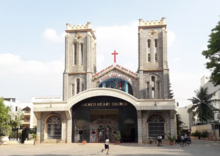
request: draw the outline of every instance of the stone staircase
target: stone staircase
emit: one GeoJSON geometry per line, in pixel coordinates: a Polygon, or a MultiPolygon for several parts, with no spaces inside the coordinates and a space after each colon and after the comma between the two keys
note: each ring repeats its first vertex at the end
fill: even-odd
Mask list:
{"type": "Polygon", "coordinates": [[[48,144],[59,143],[66,143],[65,140],[57,139],[47,139],[42,142],[41,143],[41,144],[45,144],[50,143],[48,144]]]}

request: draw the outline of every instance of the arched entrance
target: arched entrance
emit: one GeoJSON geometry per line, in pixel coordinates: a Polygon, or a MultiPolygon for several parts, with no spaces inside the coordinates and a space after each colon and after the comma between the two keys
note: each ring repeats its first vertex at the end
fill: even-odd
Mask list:
{"type": "Polygon", "coordinates": [[[119,130],[119,126],[118,122],[115,121],[111,119],[107,118],[100,118],[102,119],[98,119],[90,123],[90,142],[104,142],[107,137],[110,141],[111,142],[115,142],[115,138],[114,136],[116,132],[117,131],[119,130]]]}
{"type": "Polygon", "coordinates": [[[159,134],[163,136],[164,138],[165,121],[162,115],[158,114],[153,114],[151,115],[150,115],[147,121],[148,127],[148,131],[149,137],[157,137],[159,134]]]}
{"type": "Polygon", "coordinates": [[[128,102],[118,98],[107,96],[99,96],[95,97],[89,98],[79,102],[72,107],[72,136],[73,136],[72,141],[75,142],[80,142],[85,139],[88,142],[104,142],[106,138],[109,138],[110,142],[115,142],[114,136],[117,130],[121,131],[120,132],[122,137],[121,142],[137,142],[137,113],[136,109],[133,105],[128,102]],[[124,130],[130,126],[129,132],[124,130]]]}
{"type": "Polygon", "coordinates": [[[47,139],[61,139],[61,128],[62,130],[61,122],[62,124],[60,117],[56,115],[52,115],[47,119],[46,123],[47,137],[47,139]]]}

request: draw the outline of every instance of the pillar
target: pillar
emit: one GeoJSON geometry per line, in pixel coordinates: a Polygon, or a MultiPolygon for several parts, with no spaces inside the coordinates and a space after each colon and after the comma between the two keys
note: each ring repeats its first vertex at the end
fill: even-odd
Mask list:
{"type": "Polygon", "coordinates": [[[174,110],[170,110],[170,130],[171,136],[175,136],[176,132],[175,125],[175,116],[174,118],[175,114],[175,111],[174,110]]]}
{"type": "Polygon", "coordinates": [[[137,120],[138,134],[138,143],[141,144],[143,143],[142,136],[142,129],[143,131],[142,126],[142,117],[141,110],[138,110],[137,113],[137,118],[138,122],[137,120]]]}
{"type": "Polygon", "coordinates": [[[38,139],[40,143],[43,141],[43,136],[44,130],[43,132],[43,127],[41,127],[41,120],[37,120],[37,133],[38,139]]]}
{"type": "Polygon", "coordinates": [[[72,120],[67,120],[67,143],[72,143],[72,120]]]}
{"type": "Polygon", "coordinates": [[[126,80],[125,85],[125,90],[127,94],[128,92],[128,82],[126,80]]]}
{"type": "Polygon", "coordinates": [[[102,88],[105,88],[105,82],[102,83],[102,88]]]}

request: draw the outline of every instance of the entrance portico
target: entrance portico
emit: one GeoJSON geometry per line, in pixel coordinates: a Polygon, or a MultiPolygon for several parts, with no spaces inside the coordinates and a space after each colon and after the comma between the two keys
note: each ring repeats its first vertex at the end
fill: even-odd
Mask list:
{"type": "MultiPolygon", "coordinates": [[[[73,108],[77,107],[77,104],[82,104],[95,103],[94,100],[98,99],[102,97],[107,97],[110,99],[115,98],[127,103],[133,107],[136,113],[136,119],[127,118],[121,123],[128,127],[133,123],[131,122],[137,123],[137,138],[137,142],[141,143],[149,137],[149,133],[147,123],[148,116],[156,112],[164,116],[166,124],[163,131],[168,132],[174,135],[176,133],[170,129],[170,125],[174,127],[174,114],[169,111],[174,111],[174,100],[156,100],[156,106],[154,101],[150,100],[140,100],[131,95],[124,92],[116,89],[106,88],[96,88],[94,89],[87,90],[78,94],[66,102],[65,101],[61,102],[34,102],[34,112],[36,116],[38,121],[37,128],[37,132],[40,137],[39,138],[41,142],[47,140],[48,131],[46,130],[45,123],[47,122],[47,118],[52,115],[57,115],[61,116],[61,126],[62,124],[61,140],[68,143],[74,142],[74,136],[73,121],[74,117],[72,112],[74,111],[73,108]],[[84,101],[92,98],[93,100],[92,102],[86,102],[84,101]],[[171,118],[172,122],[169,122],[171,118]]],[[[112,110],[119,110],[115,107],[119,107],[121,106],[116,106],[109,109],[108,106],[96,106],[94,110],[107,110],[105,111],[112,110]]],[[[126,136],[127,134],[131,135],[131,130],[126,131],[128,132],[122,130],[120,132],[126,136]]],[[[90,108],[95,107],[86,105],[86,108],[90,107],[90,108]]],[[[89,111],[89,115],[94,114],[94,112],[90,113],[89,111]]],[[[124,109],[126,110],[126,106],[124,109]]],[[[114,122],[118,123],[117,121],[114,122]]],[[[117,115],[117,113],[114,114],[117,115]]]]}

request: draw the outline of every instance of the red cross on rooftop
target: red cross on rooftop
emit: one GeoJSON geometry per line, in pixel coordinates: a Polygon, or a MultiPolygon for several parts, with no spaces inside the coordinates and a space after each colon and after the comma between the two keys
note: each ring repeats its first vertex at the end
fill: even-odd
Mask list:
{"type": "Polygon", "coordinates": [[[115,49],[113,54],[112,52],[112,55],[114,55],[114,63],[116,63],[116,55],[118,55],[118,52],[117,54],[115,49]]]}

